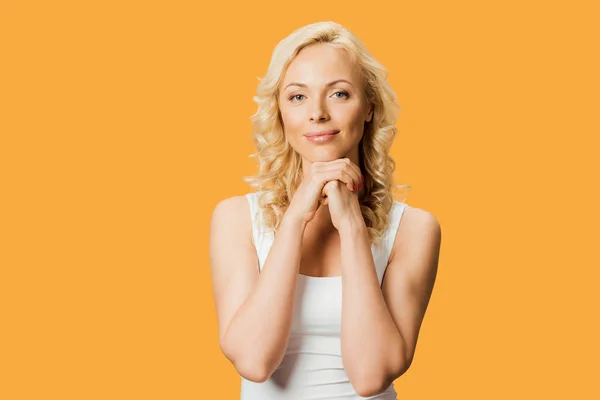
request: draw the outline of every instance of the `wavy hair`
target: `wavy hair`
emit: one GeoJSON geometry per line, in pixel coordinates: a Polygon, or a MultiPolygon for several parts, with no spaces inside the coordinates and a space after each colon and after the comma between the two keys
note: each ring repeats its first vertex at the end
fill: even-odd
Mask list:
{"type": "Polygon", "coordinates": [[[258,106],[256,113],[252,115],[253,141],[257,151],[249,156],[259,160],[259,170],[256,175],[243,178],[246,183],[260,191],[259,200],[263,223],[273,230],[277,229],[303,177],[301,156],[291,147],[284,135],[282,120],[278,105],[280,87],[286,70],[291,62],[302,49],[313,44],[326,43],[346,50],[355,66],[359,69],[365,83],[365,92],[368,102],[374,105],[374,112],[371,121],[365,124],[364,133],[359,145],[360,168],[364,177],[364,194],[360,200],[362,214],[367,228],[370,241],[379,244],[389,222],[389,214],[394,202],[393,187],[410,189],[410,185],[393,185],[393,174],[396,164],[388,153],[398,130],[395,126],[400,110],[395,93],[387,82],[388,71],[370,53],[362,42],[346,28],[332,21],[312,23],[301,27],[279,42],[274,49],[266,75],[260,80],[254,100],[258,106]]]}

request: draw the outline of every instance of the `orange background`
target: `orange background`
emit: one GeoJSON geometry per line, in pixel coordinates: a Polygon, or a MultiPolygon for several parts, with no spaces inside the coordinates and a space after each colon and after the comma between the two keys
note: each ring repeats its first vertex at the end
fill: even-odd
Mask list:
{"type": "Polygon", "coordinates": [[[221,2],[163,1],[44,2],[3,0],[0,4],[0,214],[0,335],[0,399],[238,399],[240,378],[219,349],[208,257],[209,219],[218,200],[251,191],[241,178],[254,172],[250,116],[257,109],[252,100],[259,77],[264,76],[274,46],[296,28],[315,21],[334,20],[350,28],[390,71],[389,79],[402,107],[393,154],[397,162],[396,183],[413,185],[407,203],[434,213],[442,225],[443,239],[438,278],[422,328],[413,366],[394,383],[401,399],[600,399],[597,383],[599,350],[598,240],[598,161],[599,108],[598,13],[590,1],[532,1],[344,2],[221,2]]]}

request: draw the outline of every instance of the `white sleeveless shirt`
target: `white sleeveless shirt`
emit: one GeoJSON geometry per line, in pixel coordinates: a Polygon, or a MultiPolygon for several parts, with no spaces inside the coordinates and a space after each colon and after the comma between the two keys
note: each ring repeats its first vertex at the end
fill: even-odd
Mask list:
{"type": "MultiPolygon", "coordinates": [[[[294,305],[294,312],[289,342],[283,360],[275,371],[265,382],[257,383],[241,377],[241,400],[270,400],[365,399],[396,400],[396,393],[392,383],[382,394],[369,397],[362,397],[357,394],[350,382],[343,367],[341,353],[342,276],[316,277],[298,274],[294,305]]],[[[372,252],[380,287],[402,215],[409,206],[395,200],[391,210],[389,223],[380,246],[372,245],[372,252]]],[[[252,219],[252,233],[261,271],[274,240],[274,232],[260,222],[261,212],[258,201],[259,192],[245,194],[249,202],[252,219]]]]}

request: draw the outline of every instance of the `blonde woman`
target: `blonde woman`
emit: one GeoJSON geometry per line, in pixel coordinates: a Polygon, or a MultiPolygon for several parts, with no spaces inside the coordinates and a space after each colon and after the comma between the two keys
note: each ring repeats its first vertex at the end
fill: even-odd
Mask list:
{"type": "Polygon", "coordinates": [[[388,153],[396,132],[395,124],[399,109],[384,68],[349,30],[334,22],[318,22],[296,30],[276,46],[266,75],[259,83],[255,100],[259,107],[252,120],[259,167],[258,175],[245,179],[258,191],[222,200],[213,211],[210,232],[211,275],[222,351],[241,376],[241,400],[300,399],[396,399],[393,381],[407,371],[413,359],[419,330],[434,286],[441,239],[440,225],[432,214],[393,199],[392,174],[396,166],[388,153]]]}

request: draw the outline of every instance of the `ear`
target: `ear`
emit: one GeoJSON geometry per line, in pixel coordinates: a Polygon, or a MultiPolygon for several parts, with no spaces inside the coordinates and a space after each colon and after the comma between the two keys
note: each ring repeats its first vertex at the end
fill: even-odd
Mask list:
{"type": "Polygon", "coordinates": [[[367,115],[367,117],[366,122],[370,122],[372,119],[374,111],[374,108],[372,104],[370,104],[370,109],[367,115]]]}

